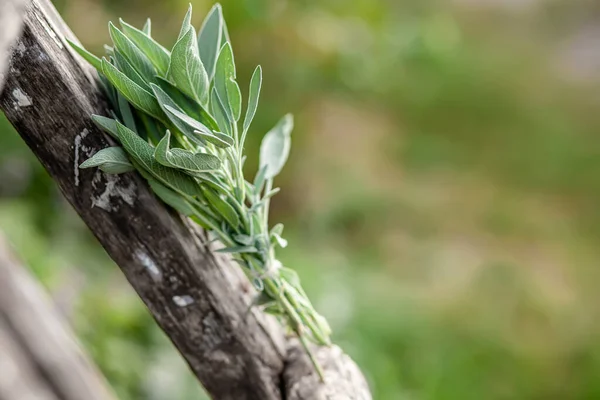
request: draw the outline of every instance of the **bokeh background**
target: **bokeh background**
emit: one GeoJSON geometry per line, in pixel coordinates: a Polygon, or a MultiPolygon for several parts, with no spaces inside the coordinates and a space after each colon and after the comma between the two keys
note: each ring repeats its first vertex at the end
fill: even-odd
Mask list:
{"type": "MultiPolygon", "coordinates": [[[[281,115],[291,110],[296,118],[291,157],[277,184],[283,189],[273,202],[272,221],[284,221],[291,245],[279,255],[284,263],[299,270],[308,292],[333,326],[336,341],[364,368],[376,399],[600,399],[600,98],[600,5],[593,0],[386,0],[224,0],[223,5],[233,43],[243,94],[256,63],[264,67],[262,100],[250,135],[248,173],[255,173],[259,140],[281,115]]],[[[63,199],[57,189],[12,128],[0,120],[0,228],[49,291],[121,399],[180,400],[204,398],[200,388],[118,270],[63,199]]],[[[148,15],[153,21],[153,35],[170,46],[174,41],[188,1],[56,0],[56,6],[84,45],[98,54],[108,40],[107,21],[121,18],[140,27],[148,15]]],[[[194,22],[197,28],[212,2],[194,0],[194,22]]]]}

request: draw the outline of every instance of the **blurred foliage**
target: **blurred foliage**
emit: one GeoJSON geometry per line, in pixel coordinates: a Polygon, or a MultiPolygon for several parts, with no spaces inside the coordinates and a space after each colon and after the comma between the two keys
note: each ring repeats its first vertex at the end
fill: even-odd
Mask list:
{"type": "MultiPolygon", "coordinates": [[[[436,1],[324,1],[229,0],[222,3],[233,41],[242,90],[258,62],[264,67],[263,96],[251,136],[249,154],[256,154],[260,138],[284,112],[294,111],[297,123],[290,163],[278,181],[283,190],[273,201],[274,218],[285,221],[290,246],[282,253],[282,262],[299,270],[309,293],[334,327],[334,340],[355,358],[367,374],[376,399],[590,399],[600,397],[599,295],[600,183],[600,117],[597,94],[600,59],[597,3],[590,1],[531,0],[527,1],[474,0],[436,1]]],[[[51,292],[122,399],[195,399],[201,396],[195,382],[117,270],[78,220],[29,151],[4,121],[0,128],[0,226],[51,292]]],[[[108,39],[106,22],[121,17],[140,26],[147,15],[153,18],[153,34],[172,44],[187,3],[179,1],[59,0],[56,5],[85,46],[97,53],[108,39]]],[[[196,26],[212,3],[195,2],[196,26]]],[[[247,167],[254,171],[257,161],[250,158],[247,167]]]]}

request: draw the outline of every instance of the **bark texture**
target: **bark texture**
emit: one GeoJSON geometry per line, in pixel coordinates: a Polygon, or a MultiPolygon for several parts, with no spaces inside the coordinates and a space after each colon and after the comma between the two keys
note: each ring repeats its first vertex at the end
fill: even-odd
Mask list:
{"type": "Polygon", "coordinates": [[[11,48],[21,31],[22,21],[26,3],[27,0],[1,0],[0,3],[0,92],[1,94],[8,60],[11,48]]]}
{"type": "Polygon", "coordinates": [[[7,400],[115,400],[104,379],[82,351],[68,325],[54,308],[52,302],[43,289],[9,250],[7,244],[0,235],[0,372],[0,398],[7,400]]]}
{"type": "Polygon", "coordinates": [[[79,170],[78,165],[99,150],[110,145],[111,140],[94,126],[90,118],[92,113],[107,115],[107,105],[96,84],[92,68],[70,49],[63,36],[76,40],[47,0],[34,0],[27,9],[23,32],[10,62],[11,71],[6,80],[6,88],[0,98],[0,106],[10,121],[56,182],[62,192],[124,274],[158,323],[185,359],[194,373],[214,399],[250,400],[347,398],[352,399],[371,399],[366,384],[354,363],[335,347],[320,350],[329,377],[327,385],[319,384],[312,370],[305,367],[306,359],[285,336],[273,319],[254,309],[249,310],[253,289],[238,267],[224,258],[215,256],[205,244],[204,233],[192,227],[158,201],[138,174],[106,175],[99,171],[79,170]],[[328,390],[334,387],[338,397],[325,397],[328,390]],[[302,382],[303,389],[299,390],[295,382],[302,382]],[[356,374],[345,373],[350,369],[356,370],[356,374]],[[341,363],[349,368],[337,368],[341,363]]]}

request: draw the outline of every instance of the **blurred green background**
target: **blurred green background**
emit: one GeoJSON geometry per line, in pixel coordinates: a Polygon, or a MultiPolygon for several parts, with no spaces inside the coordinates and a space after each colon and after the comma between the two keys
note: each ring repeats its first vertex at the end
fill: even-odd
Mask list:
{"type": "MultiPolygon", "coordinates": [[[[291,111],[297,116],[290,162],[276,183],[283,189],[273,202],[272,221],[284,221],[291,245],[279,256],[284,263],[299,270],[308,293],[333,326],[336,341],[360,364],[369,379],[375,399],[600,399],[600,247],[600,46],[600,9],[598,1],[524,0],[384,1],[362,0],[232,0],[223,2],[244,94],[255,64],[264,68],[263,94],[250,137],[248,172],[255,173],[259,140],[281,115],[291,111]]],[[[0,123],[0,227],[41,281],[47,286],[121,399],[203,399],[197,384],[117,269],[79,220],[16,133],[3,119],[0,123]]],[[[170,46],[177,35],[188,1],[56,0],[56,6],[84,45],[98,54],[108,40],[107,21],[121,18],[140,27],[148,16],[152,17],[154,36],[170,46]]],[[[194,0],[194,19],[197,28],[212,3],[194,0]]]]}

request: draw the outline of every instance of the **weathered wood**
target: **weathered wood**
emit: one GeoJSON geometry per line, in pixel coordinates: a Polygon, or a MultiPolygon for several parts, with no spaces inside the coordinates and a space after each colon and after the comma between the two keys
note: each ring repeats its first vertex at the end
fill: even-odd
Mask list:
{"type": "MultiPolygon", "coordinates": [[[[285,388],[294,387],[285,381],[314,379],[312,370],[298,369],[300,375],[284,373],[284,367],[303,362],[303,356],[288,359],[287,343],[282,330],[273,319],[254,309],[248,312],[253,290],[237,266],[222,258],[218,258],[206,247],[202,232],[191,228],[180,218],[158,201],[137,173],[109,177],[98,171],[78,170],[78,164],[99,150],[108,146],[111,141],[92,124],[89,116],[93,113],[107,115],[106,103],[98,90],[88,66],[63,41],[62,35],[72,35],[55,13],[49,19],[44,10],[52,7],[47,0],[35,0],[29,8],[25,20],[24,32],[19,44],[24,51],[14,53],[11,63],[12,71],[6,82],[7,88],[0,99],[0,105],[8,118],[54,179],[65,196],[119,267],[148,308],[155,319],[183,356],[192,370],[214,399],[265,400],[286,398],[285,388]]],[[[354,381],[346,384],[335,382],[341,397],[347,387],[349,399],[355,388],[354,381]]],[[[319,399],[323,397],[315,395],[301,399],[319,399]]]]}
{"type": "Polygon", "coordinates": [[[15,257],[10,252],[7,244],[0,235],[0,398],[6,400],[46,399],[51,400],[110,400],[115,399],[104,379],[82,351],[68,325],[52,305],[52,301],[42,288],[15,257]]]}
{"type": "Polygon", "coordinates": [[[2,91],[6,69],[11,50],[11,47],[21,32],[21,29],[26,0],[0,0],[0,94],[2,91]]]}

